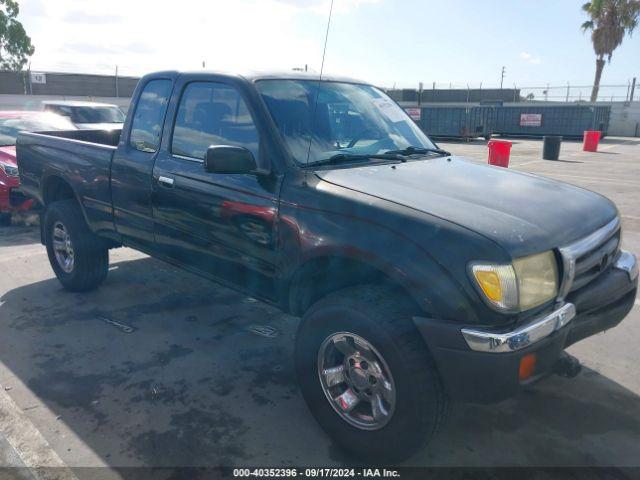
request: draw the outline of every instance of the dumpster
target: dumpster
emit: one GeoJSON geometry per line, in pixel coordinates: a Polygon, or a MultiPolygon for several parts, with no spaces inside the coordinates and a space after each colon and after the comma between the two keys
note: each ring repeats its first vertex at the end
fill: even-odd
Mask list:
{"type": "Polygon", "coordinates": [[[582,138],[584,130],[599,130],[603,137],[608,129],[611,106],[543,105],[522,105],[520,106],[505,106],[496,108],[495,121],[493,127],[493,133],[499,135],[528,136],[541,138],[545,135],[561,136],[565,138],[582,138]]]}
{"type": "Polygon", "coordinates": [[[509,164],[510,151],[512,146],[511,142],[500,140],[490,140],[488,143],[489,154],[488,159],[488,163],[491,165],[503,167],[507,168],[509,164]]]}
{"type": "Polygon", "coordinates": [[[592,152],[597,152],[599,142],[601,135],[601,131],[590,130],[584,132],[583,151],[592,152]]]}
{"type": "Polygon", "coordinates": [[[493,122],[494,108],[489,106],[457,107],[459,106],[431,106],[422,108],[419,124],[422,130],[430,136],[436,138],[463,138],[467,139],[479,137],[490,138],[492,132],[491,127],[493,122]]]}
{"type": "Polygon", "coordinates": [[[555,136],[545,135],[543,138],[543,159],[548,160],[558,160],[559,156],[560,148],[562,140],[562,136],[555,136]]]}

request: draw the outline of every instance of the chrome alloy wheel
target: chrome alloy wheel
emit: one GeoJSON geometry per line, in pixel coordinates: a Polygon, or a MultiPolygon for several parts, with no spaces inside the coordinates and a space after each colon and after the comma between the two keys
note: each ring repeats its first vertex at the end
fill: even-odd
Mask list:
{"type": "Polygon", "coordinates": [[[74,251],[70,236],[65,226],[60,221],[56,221],[53,227],[52,236],[53,248],[57,262],[64,272],[71,273],[74,267],[74,251]]]}
{"type": "Polygon", "coordinates": [[[365,339],[352,333],[340,332],[331,335],[324,340],[319,349],[317,365],[319,379],[326,398],[337,413],[351,425],[364,430],[376,430],[385,426],[391,420],[396,404],[396,391],[394,381],[389,368],[381,354],[365,339]]]}

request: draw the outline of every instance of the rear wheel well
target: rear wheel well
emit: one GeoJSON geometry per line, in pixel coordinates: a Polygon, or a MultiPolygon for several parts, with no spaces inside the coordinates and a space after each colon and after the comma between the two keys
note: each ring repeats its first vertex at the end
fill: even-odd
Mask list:
{"type": "Polygon", "coordinates": [[[415,306],[419,312],[420,308],[415,300],[411,295],[402,285],[382,271],[375,267],[361,261],[337,256],[330,256],[311,260],[299,268],[293,276],[289,284],[288,293],[285,303],[291,313],[295,315],[301,315],[318,300],[335,291],[348,287],[365,284],[370,285],[381,285],[393,292],[407,297],[415,306]]]}
{"type": "Polygon", "coordinates": [[[70,185],[63,179],[56,176],[48,178],[43,188],[43,204],[46,206],[56,201],[63,200],[77,200],[74,192],[70,185]]]}

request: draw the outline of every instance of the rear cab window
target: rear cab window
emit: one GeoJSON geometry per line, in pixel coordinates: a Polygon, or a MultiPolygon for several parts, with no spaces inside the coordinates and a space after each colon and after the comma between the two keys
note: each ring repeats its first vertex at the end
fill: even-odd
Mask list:
{"type": "Polygon", "coordinates": [[[132,147],[140,151],[153,153],[159,149],[163,121],[165,112],[171,95],[172,85],[171,80],[165,79],[156,79],[148,82],[144,88],[138,101],[132,123],[130,138],[129,142],[132,147]]]}

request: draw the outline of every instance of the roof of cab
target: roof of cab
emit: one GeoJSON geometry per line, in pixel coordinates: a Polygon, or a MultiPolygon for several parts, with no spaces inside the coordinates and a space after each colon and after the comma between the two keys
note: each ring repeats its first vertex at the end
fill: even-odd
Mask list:
{"type": "MultiPolygon", "coordinates": [[[[250,82],[269,79],[292,80],[310,80],[319,81],[319,72],[289,71],[279,71],[275,70],[269,71],[260,71],[250,70],[238,72],[207,70],[197,70],[195,71],[165,71],[150,73],[144,77],[156,77],[164,75],[194,75],[201,76],[212,75],[240,79],[244,79],[250,82]]],[[[352,83],[369,85],[371,83],[347,77],[323,74],[322,81],[327,81],[352,83]]]]}

